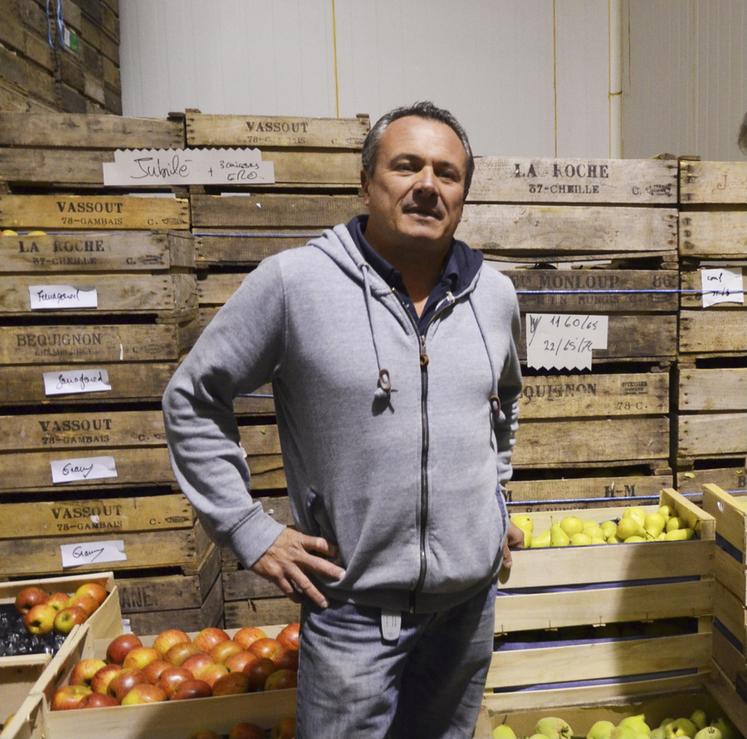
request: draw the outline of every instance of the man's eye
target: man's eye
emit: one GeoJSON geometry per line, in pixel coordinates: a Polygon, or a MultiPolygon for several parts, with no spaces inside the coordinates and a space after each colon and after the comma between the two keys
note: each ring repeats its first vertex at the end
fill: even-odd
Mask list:
{"type": "Polygon", "coordinates": [[[407,162],[401,162],[395,165],[395,169],[399,171],[412,171],[413,167],[411,163],[407,162]]]}
{"type": "Polygon", "coordinates": [[[458,178],[458,174],[450,170],[446,171],[442,171],[439,175],[440,178],[449,181],[456,181],[458,178]]]}

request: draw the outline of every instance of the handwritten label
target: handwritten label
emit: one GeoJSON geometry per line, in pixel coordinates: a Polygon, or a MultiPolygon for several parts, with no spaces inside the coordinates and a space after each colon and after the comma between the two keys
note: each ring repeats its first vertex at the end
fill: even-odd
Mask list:
{"type": "Polygon", "coordinates": [[[111,186],[153,185],[170,184],[178,185],[199,184],[262,184],[275,182],[273,161],[263,161],[260,149],[220,148],[216,149],[154,149],[118,150],[114,152],[115,162],[103,162],[104,185],[111,186]]]}
{"type": "Polygon", "coordinates": [[[97,308],[97,292],[95,287],[80,288],[69,285],[33,285],[28,287],[31,310],[52,310],[86,308],[97,308]]]}
{"type": "Polygon", "coordinates": [[[56,460],[50,461],[53,483],[65,483],[69,482],[109,478],[117,478],[117,472],[114,458],[110,456],[99,456],[101,457],[79,458],[56,460]]]}
{"type": "Polygon", "coordinates": [[[744,289],[742,272],[741,268],[734,269],[716,268],[701,269],[702,288],[703,292],[702,299],[704,308],[721,303],[733,303],[744,304],[744,289]]]}
{"type": "Polygon", "coordinates": [[[111,387],[107,370],[93,368],[77,370],[44,372],[43,376],[45,395],[50,396],[59,395],[111,391],[111,387]]]}
{"type": "Polygon", "coordinates": [[[123,540],[113,540],[103,541],[97,540],[88,542],[60,545],[60,550],[63,568],[70,568],[93,564],[124,561],[128,559],[125,549],[125,544],[123,540]]]}
{"type": "Polygon", "coordinates": [[[608,316],[573,314],[539,314],[527,313],[526,318],[527,356],[528,366],[533,368],[562,369],[592,369],[592,348],[603,349],[607,348],[608,316]]]}

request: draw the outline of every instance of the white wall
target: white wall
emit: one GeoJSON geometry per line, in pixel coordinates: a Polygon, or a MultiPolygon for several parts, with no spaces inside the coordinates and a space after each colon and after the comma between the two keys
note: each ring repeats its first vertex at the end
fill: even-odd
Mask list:
{"type": "Polygon", "coordinates": [[[468,129],[476,153],[539,156],[607,157],[610,151],[608,104],[608,0],[291,0],[120,0],[123,103],[125,115],[157,116],[195,106],[204,112],[330,116],[369,113],[373,120],[392,106],[427,98],[452,110],[468,129]]]}

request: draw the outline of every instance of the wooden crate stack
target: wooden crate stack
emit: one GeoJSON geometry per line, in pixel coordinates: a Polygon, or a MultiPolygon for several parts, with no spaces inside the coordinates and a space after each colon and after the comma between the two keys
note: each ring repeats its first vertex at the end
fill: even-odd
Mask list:
{"type": "Polygon", "coordinates": [[[0,110],[27,112],[44,110],[74,112],[106,112],[122,114],[119,60],[119,0],[64,0],[48,3],[43,0],[0,0],[0,14],[3,20],[0,30],[0,110]]]}
{"type": "Polygon", "coordinates": [[[661,488],[673,484],[669,460],[669,372],[676,358],[677,284],[677,162],[663,160],[478,159],[475,178],[457,235],[483,252],[491,265],[507,273],[517,288],[522,315],[521,362],[526,361],[526,313],[609,316],[607,349],[593,349],[592,371],[524,369],[524,387],[520,410],[520,424],[509,496],[517,508],[563,506],[581,498],[591,505],[612,497],[656,495],[661,488]]]}
{"type": "MultiPolygon", "coordinates": [[[[370,124],[367,115],[351,119],[325,119],[202,114],[198,111],[186,111],[186,137],[189,148],[220,147],[255,147],[261,150],[263,160],[274,162],[275,184],[190,188],[192,225],[195,242],[201,324],[205,325],[238,287],[243,279],[263,258],[285,249],[301,245],[324,229],[345,221],[364,210],[358,191],[360,180],[360,150],[370,124]]],[[[251,466],[253,490],[263,496],[264,506],[285,523],[291,522],[270,386],[264,386],[250,397],[236,399],[235,409],[240,423],[241,440],[251,466]]],[[[227,627],[284,622],[298,619],[298,605],[278,595],[276,590],[251,572],[242,570],[231,552],[223,551],[223,583],[227,627]]]]}
{"type": "Polygon", "coordinates": [[[97,541],[121,540],[128,559],[110,565],[128,575],[125,616],[153,625],[153,609],[187,609],[213,623],[222,619],[222,596],[216,565],[218,556],[185,497],[179,493],[170,466],[159,402],[165,384],[197,335],[196,279],[187,201],[169,192],[125,192],[103,188],[101,164],[118,148],[184,146],[182,121],[133,119],[102,115],[0,113],[1,230],[0,291],[0,351],[3,361],[0,400],[3,412],[0,448],[2,511],[0,575],[15,576],[57,572],[61,567],[61,546],[74,543],[91,550],[97,541]],[[166,606],[136,596],[135,590],[149,587],[150,577],[133,585],[133,577],[148,572],[161,591],[168,585],[174,593],[166,606]],[[32,306],[31,298],[39,294],[70,293],[73,302],[42,302],[42,309],[32,306]],[[95,300],[90,308],[73,297],[94,292],[95,300]]]}
{"type": "Polygon", "coordinates": [[[680,232],[681,286],[678,369],[679,373],[679,394],[675,411],[677,484],[681,489],[699,493],[703,483],[715,483],[727,489],[746,488],[745,459],[747,452],[747,305],[743,302],[725,302],[703,308],[702,270],[720,268],[742,274],[742,290],[745,283],[744,274],[747,269],[747,209],[744,194],[747,189],[747,163],[682,161],[680,178],[680,232]]]}
{"type": "MultiPolygon", "coordinates": [[[[714,484],[705,484],[703,488],[703,508],[716,520],[716,537],[715,564],[716,588],[714,594],[713,658],[717,667],[734,690],[738,690],[747,704],[747,491],[731,494],[714,484]]],[[[747,718],[747,705],[744,714],[747,718]]]]}

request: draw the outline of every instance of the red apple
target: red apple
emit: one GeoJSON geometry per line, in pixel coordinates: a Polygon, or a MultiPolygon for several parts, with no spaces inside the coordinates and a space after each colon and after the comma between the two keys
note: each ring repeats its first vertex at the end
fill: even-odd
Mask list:
{"type": "Polygon", "coordinates": [[[129,651],[124,660],[123,665],[124,668],[134,668],[142,670],[149,664],[154,661],[159,659],[160,655],[154,648],[142,646],[136,647],[129,651]]]}
{"type": "Polygon", "coordinates": [[[93,677],[91,681],[91,686],[94,692],[101,694],[106,694],[109,684],[115,675],[123,669],[121,665],[110,663],[100,669],[93,677]]]}
{"type": "Polygon", "coordinates": [[[190,657],[182,663],[181,667],[190,671],[195,678],[202,679],[199,673],[210,665],[215,664],[214,660],[207,654],[201,652],[190,657]]]}
{"type": "Polygon", "coordinates": [[[191,640],[187,633],[180,629],[168,629],[159,633],[153,642],[153,646],[161,655],[165,655],[173,645],[180,643],[189,643],[191,640]]]}
{"type": "Polygon", "coordinates": [[[249,677],[245,674],[241,672],[231,672],[217,679],[212,688],[213,696],[247,693],[249,691],[250,681],[249,677]]]}
{"type": "Polygon", "coordinates": [[[205,681],[193,679],[182,682],[171,696],[171,700],[180,700],[207,697],[213,694],[210,687],[205,681]]]}
{"type": "Polygon", "coordinates": [[[65,608],[69,599],[69,597],[66,593],[62,592],[56,592],[49,596],[46,602],[49,605],[55,608],[58,612],[65,608]]]}
{"type": "Polygon", "coordinates": [[[70,675],[69,684],[74,685],[86,685],[91,687],[91,682],[96,673],[107,664],[103,660],[94,658],[87,658],[78,662],[73,669],[70,675]]]}
{"type": "Polygon", "coordinates": [[[125,658],[132,649],[143,646],[139,638],[134,634],[123,634],[118,636],[109,643],[106,653],[107,661],[122,665],[125,658]]]}
{"type": "Polygon", "coordinates": [[[162,673],[167,669],[172,668],[171,664],[162,659],[157,659],[147,665],[143,670],[143,672],[148,682],[152,684],[157,684],[162,673]]]}
{"type": "Polygon", "coordinates": [[[267,633],[259,627],[244,627],[238,630],[232,639],[240,644],[244,650],[248,650],[252,643],[262,638],[267,638],[267,633]]]}
{"type": "Polygon", "coordinates": [[[122,668],[110,681],[106,693],[116,698],[120,703],[125,696],[135,685],[146,682],[145,676],[141,670],[130,668],[122,668]]]}
{"type": "Polygon", "coordinates": [[[238,723],[228,732],[228,739],[265,739],[266,734],[264,730],[255,724],[245,723],[238,723]]]}
{"type": "Polygon", "coordinates": [[[276,639],[270,638],[256,640],[249,648],[249,650],[261,658],[267,658],[273,660],[277,659],[281,654],[284,648],[276,639]]]}
{"type": "Polygon", "coordinates": [[[294,717],[286,717],[273,727],[271,734],[272,739],[293,739],[296,735],[296,722],[294,717]]]}
{"type": "Polygon", "coordinates": [[[87,595],[78,595],[74,594],[67,602],[67,607],[77,606],[83,610],[90,616],[96,611],[99,606],[98,601],[92,597],[87,595]]]}
{"type": "Polygon", "coordinates": [[[203,680],[209,684],[212,688],[218,679],[223,676],[229,674],[228,668],[224,665],[216,663],[212,663],[200,671],[199,675],[194,675],[199,679],[203,680]]]}
{"type": "Polygon", "coordinates": [[[216,663],[223,664],[227,659],[227,658],[244,650],[238,643],[232,640],[227,640],[217,643],[210,652],[210,655],[216,663]]]}
{"type": "Polygon", "coordinates": [[[172,666],[162,672],[158,681],[158,685],[163,688],[169,697],[173,695],[181,684],[186,681],[194,679],[189,671],[180,667],[172,666]]]}
{"type": "Polygon", "coordinates": [[[66,607],[57,612],[53,624],[54,630],[61,634],[67,634],[77,625],[82,623],[87,620],[88,614],[76,605],[70,607],[66,607]]]}
{"type": "Polygon", "coordinates": [[[249,651],[243,651],[230,656],[224,663],[230,672],[245,672],[248,666],[260,659],[258,656],[249,651]]]}
{"type": "Polygon", "coordinates": [[[215,627],[208,627],[201,630],[195,637],[193,641],[201,651],[209,653],[216,644],[230,639],[227,633],[222,629],[215,627]]]}
{"type": "Polygon", "coordinates": [[[24,623],[28,632],[32,634],[45,634],[50,633],[53,629],[57,612],[52,606],[42,603],[32,607],[24,616],[24,623]]]}
{"type": "Polygon", "coordinates": [[[95,692],[85,696],[79,705],[79,708],[96,708],[118,706],[119,704],[117,700],[111,696],[95,692]]]}
{"type": "Polygon", "coordinates": [[[300,624],[296,622],[289,624],[280,631],[276,638],[285,649],[298,650],[300,642],[300,624]]]}
{"type": "Polygon", "coordinates": [[[90,687],[82,685],[67,685],[60,688],[54,693],[51,704],[51,710],[69,710],[78,708],[83,699],[92,692],[90,687]]]}
{"type": "Polygon", "coordinates": [[[182,665],[184,661],[193,655],[204,652],[193,642],[184,642],[173,645],[164,656],[165,660],[173,665],[178,666],[182,665]]]}
{"type": "Polygon", "coordinates": [[[46,602],[49,596],[45,590],[37,586],[28,586],[20,591],[17,595],[15,601],[16,610],[23,615],[27,613],[35,606],[46,602]]]}
{"type": "Polygon", "coordinates": [[[86,582],[77,588],[75,592],[76,597],[85,595],[91,597],[96,600],[99,606],[105,601],[108,596],[108,593],[102,585],[96,582],[86,582]]]}
{"type": "Polygon", "coordinates": [[[289,688],[296,687],[297,683],[297,674],[295,671],[287,669],[278,669],[271,673],[265,681],[264,690],[286,689],[289,688]]]}
{"type": "Polygon", "coordinates": [[[134,686],[124,697],[121,702],[121,705],[134,705],[139,704],[161,702],[167,700],[167,695],[163,689],[159,686],[146,683],[139,683],[134,686]]]}
{"type": "Polygon", "coordinates": [[[250,692],[263,690],[266,681],[268,676],[277,669],[275,664],[270,659],[260,658],[246,667],[245,674],[250,678],[250,684],[249,688],[250,692]]]}
{"type": "Polygon", "coordinates": [[[282,653],[274,661],[278,669],[284,669],[297,670],[299,662],[299,651],[292,649],[283,649],[282,653]]]}

